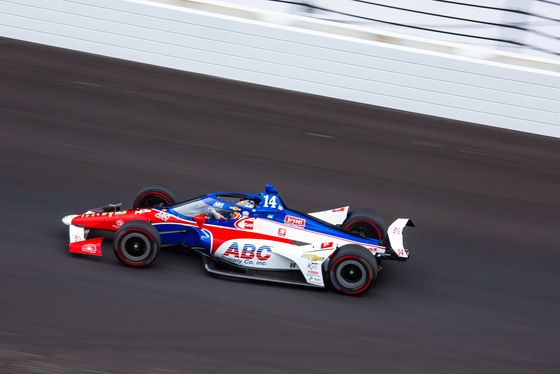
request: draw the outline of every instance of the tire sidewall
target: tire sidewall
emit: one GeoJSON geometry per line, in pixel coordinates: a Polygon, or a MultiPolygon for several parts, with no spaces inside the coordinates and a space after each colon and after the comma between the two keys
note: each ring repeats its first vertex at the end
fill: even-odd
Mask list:
{"type": "Polygon", "coordinates": [[[161,245],[161,240],[158,231],[149,223],[142,221],[129,221],[119,228],[119,229],[115,235],[113,242],[114,251],[117,258],[126,265],[134,267],[144,267],[149,265],[155,260],[159,253],[161,245]],[[128,241],[133,241],[137,240],[145,246],[145,255],[141,256],[137,259],[134,259],[133,256],[128,253],[124,247],[128,241]]]}
{"type": "Polygon", "coordinates": [[[164,200],[165,201],[164,206],[170,206],[176,204],[178,201],[177,195],[175,193],[172,189],[164,185],[158,184],[154,184],[146,187],[141,190],[136,196],[133,203],[133,209],[149,208],[153,207],[144,204],[148,199],[152,197],[164,200]]]}
{"type": "Polygon", "coordinates": [[[329,263],[328,272],[331,285],[339,292],[348,295],[362,295],[375,283],[377,276],[377,272],[378,266],[375,257],[365,248],[358,245],[348,245],[340,248],[331,259],[329,263]],[[353,282],[341,278],[346,270],[350,268],[351,266],[353,270],[358,270],[362,273],[358,282],[354,285],[350,284],[353,282]]]}
{"type": "Polygon", "coordinates": [[[387,236],[387,225],[385,221],[380,214],[373,210],[369,209],[356,209],[358,210],[351,211],[341,226],[344,229],[351,232],[353,227],[360,224],[363,224],[371,227],[372,230],[375,231],[377,237],[373,238],[374,239],[381,241],[387,236]]]}

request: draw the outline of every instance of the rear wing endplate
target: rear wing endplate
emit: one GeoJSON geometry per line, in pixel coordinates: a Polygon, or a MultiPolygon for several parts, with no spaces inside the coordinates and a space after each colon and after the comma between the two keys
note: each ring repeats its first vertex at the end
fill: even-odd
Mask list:
{"type": "Polygon", "coordinates": [[[403,259],[407,259],[409,255],[409,251],[404,248],[403,239],[403,231],[406,226],[414,227],[413,223],[410,219],[406,218],[399,218],[392,223],[389,227],[387,231],[389,246],[395,253],[398,257],[403,259]]]}

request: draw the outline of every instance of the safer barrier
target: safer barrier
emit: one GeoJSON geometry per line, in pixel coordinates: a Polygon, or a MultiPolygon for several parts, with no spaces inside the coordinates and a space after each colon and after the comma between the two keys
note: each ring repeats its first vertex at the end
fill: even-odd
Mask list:
{"type": "Polygon", "coordinates": [[[494,56],[490,52],[412,39],[406,40],[390,34],[377,34],[349,27],[343,28],[319,21],[313,21],[292,16],[223,7],[193,2],[193,7],[180,7],[140,0],[0,0],[0,35],[13,38],[188,71],[396,109],[556,137],[560,137],[560,66],[553,61],[526,59],[519,56],[494,56]]]}

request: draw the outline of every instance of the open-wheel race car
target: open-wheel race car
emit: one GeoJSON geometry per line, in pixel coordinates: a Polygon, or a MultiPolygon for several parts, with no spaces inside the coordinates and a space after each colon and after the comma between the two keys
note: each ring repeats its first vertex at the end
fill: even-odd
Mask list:
{"type": "Polygon", "coordinates": [[[70,252],[101,256],[101,244],[104,237],[88,238],[90,229],[115,232],[113,246],[116,257],[126,265],[134,267],[147,267],[157,258],[162,246],[180,245],[200,253],[207,272],[221,275],[319,287],[331,285],[340,292],[351,295],[363,294],[375,283],[381,261],[388,260],[406,261],[410,253],[403,245],[403,228],[414,224],[407,218],[398,218],[389,227],[378,213],[369,209],[357,209],[350,211],[348,206],[312,213],[304,213],[288,208],[272,185],[266,185],[266,190],[259,194],[224,192],[210,194],[181,202],[170,188],[159,184],[149,186],[141,190],[136,197],[131,210],[122,210],[119,203],[89,210],[83,214],[66,216],[62,220],[69,228],[70,252]]]}

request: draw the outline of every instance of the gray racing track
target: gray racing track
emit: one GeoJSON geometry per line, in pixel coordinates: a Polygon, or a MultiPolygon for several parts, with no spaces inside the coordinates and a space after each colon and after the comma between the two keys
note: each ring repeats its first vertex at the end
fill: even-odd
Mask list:
{"type": "Polygon", "coordinates": [[[0,274],[0,373],[547,373],[560,373],[560,248],[558,241],[560,202],[560,140],[467,124],[195,75],[0,38],[0,203],[2,216],[0,274]],[[140,187],[153,182],[168,184],[184,199],[219,190],[260,192],[266,183],[274,183],[289,205],[308,212],[346,205],[375,208],[390,221],[399,217],[411,217],[418,227],[405,229],[405,243],[412,253],[407,263],[385,263],[373,291],[358,299],[323,290],[217,278],[204,273],[200,259],[176,249],[165,249],[150,269],[132,269],[122,266],[113,255],[110,237],[104,243],[102,259],[68,254],[68,236],[60,217],[109,203],[123,202],[128,207],[140,187]]]}

